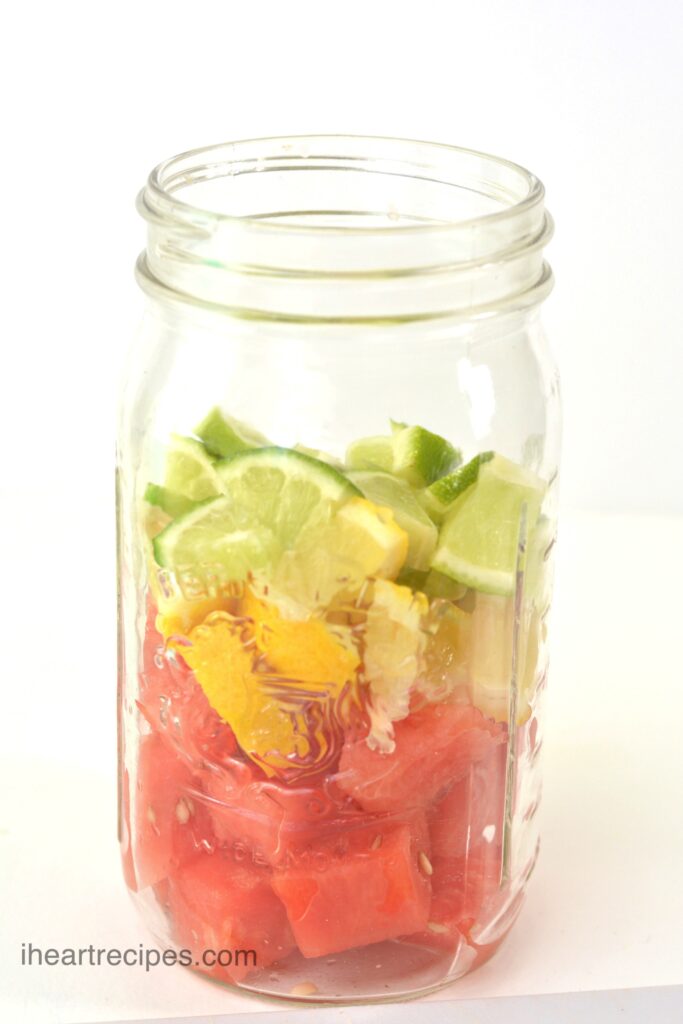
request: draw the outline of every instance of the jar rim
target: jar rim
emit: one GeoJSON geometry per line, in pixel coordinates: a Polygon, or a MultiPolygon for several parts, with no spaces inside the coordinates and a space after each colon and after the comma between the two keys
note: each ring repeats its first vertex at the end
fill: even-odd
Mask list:
{"type": "Polygon", "coordinates": [[[544,186],[535,175],[510,160],[447,144],[378,136],[328,134],[266,137],[193,149],[158,164],[138,198],[138,209],[148,225],[147,247],[138,269],[138,281],[149,292],[155,282],[181,297],[222,307],[236,316],[332,320],[369,320],[462,315],[540,301],[553,281],[542,252],[553,232],[552,220],[544,208],[544,186]]]}
{"type": "MultiPolygon", "coordinates": [[[[544,203],[545,189],[538,177],[518,163],[489,153],[451,144],[394,136],[325,133],[258,137],[194,148],[166,159],[154,167],[138,197],[138,210],[146,220],[169,219],[195,225],[235,225],[265,234],[279,235],[285,233],[322,238],[337,234],[366,238],[386,236],[397,237],[439,234],[498,224],[511,220],[544,203]],[[344,147],[375,144],[418,149],[434,156],[433,170],[438,168],[438,159],[470,159],[513,174],[527,190],[520,197],[497,210],[461,219],[404,224],[368,225],[294,223],[259,214],[238,215],[216,210],[178,198],[177,194],[183,187],[202,181],[230,175],[230,160],[220,156],[254,147],[279,146],[282,151],[276,156],[305,161],[314,156],[305,149],[316,142],[335,143],[341,146],[341,152],[315,154],[320,159],[332,159],[344,156],[344,147]],[[204,164],[183,169],[184,163],[205,159],[204,164]]],[[[264,168],[272,157],[252,157],[252,163],[263,161],[264,168]]],[[[456,186],[458,181],[444,182],[456,186]]]]}

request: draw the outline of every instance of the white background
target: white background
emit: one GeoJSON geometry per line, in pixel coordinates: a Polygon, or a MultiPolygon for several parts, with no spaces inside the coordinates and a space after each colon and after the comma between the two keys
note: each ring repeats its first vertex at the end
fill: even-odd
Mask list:
{"type": "MultiPolygon", "coordinates": [[[[666,820],[681,805],[679,616],[683,509],[683,199],[683,5],[676,0],[544,0],[277,2],[26,2],[4,11],[0,44],[0,85],[3,105],[0,261],[2,292],[0,608],[3,773],[13,797],[0,814],[0,840],[14,843],[9,877],[14,922],[0,969],[10,972],[20,938],[68,945],[68,884],[79,906],[78,877],[103,890],[102,912],[125,905],[103,858],[113,852],[114,694],[113,444],[118,376],[142,306],[131,271],[145,234],[132,204],[152,165],[187,148],[234,138],[312,132],[373,133],[449,142],[508,156],[541,176],[558,230],[548,254],[558,282],[544,315],[564,383],[565,433],[562,490],[566,541],[560,565],[554,648],[556,696],[549,709],[546,857],[523,933],[501,966],[469,978],[462,994],[511,991],[681,982],[675,939],[683,912],[670,893],[680,890],[681,835],[666,820]],[[94,830],[71,851],[79,826],[91,821],[94,830]],[[560,892],[557,877],[570,878],[573,890],[560,892]],[[596,871],[589,894],[580,887],[596,871]],[[8,807],[25,809],[15,821],[8,807]]],[[[12,1018],[30,1021],[102,1019],[162,1009],[157,980],[123,1008],[117,982],[80,977],[71,996],[51,991],[46,974],[19,972],[10,984],[12,1018]]],[[[109,932],[96,915],[77,934],[110,942],[137,926],[121,912],[109,932]]],[[[187,989],[174,1012],[191,1012],[195,991],[187,989]]]]}
{"type": "Polygon", "coordinates": [[[683,6],[676,0],[479,0],[475,3],[353,0],[342,2],[239,2],[37,3],[24,0],[4,12],[0,69],[5,109],[2,226],[5,295],[3,332],[8,348],[1,395],[2,439],[13,439],[3,457],[3,480],[82,486],[87,464],[91,487],[110,487],[116,375],[139,313],[131,265],[145,238],[132,202],[149,169],[161,159],[197,145],[257,135],[333,131],[400,135],[455,143],[507,156],[529,167],[543,179],[558,231],[548,254],[558,280],[545,317],[563,377],[566,416],[563,501],[585,509],[683,512],[683,471],[680,467],[683,375],[683,191],[679,182],[683,158],[683,6]],[[60,448],[37,468],[25,452],[45,450],[46,431],[60,448]]]}

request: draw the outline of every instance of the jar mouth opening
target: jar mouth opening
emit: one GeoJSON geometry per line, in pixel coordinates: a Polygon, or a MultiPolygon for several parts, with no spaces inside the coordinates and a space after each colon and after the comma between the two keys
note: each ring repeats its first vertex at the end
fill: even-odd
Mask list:
{"type": "Polygon", "coordinates": [[[150,222],[160,219],[209,231],[233,227],[275,237],[285,234],[319,238],[339,235],[363,238],[384,237],[398,238],[465,232],[475,227],[502,226],[544,205],[544,186],[536,176],[518,164],[496,156],[449,144],[379,136],[325,134],[255,138],[193,149],[163,161],[153,169],[138,199],[138,211],[150,222]],[[348,195],[350,209],[340,207],[337,197],[322,208],[306,208],[316,192],[314,187],[300,204],[301,190],[292,191],[292,209],[261,210],[263,186],[251,184],[274,172],[283,181],[297,171],[338,172],[346,178],[344,189],[337,188],[337,195],[348,195]],[[401,188],[396,189],[398,201],[382,196],[379,204],[363,209],[373,201],[372,189],[358,201],[359,188],[348,188],[348,177],[355,172],[363,172],[366,183],[371,175],[381,178],[385,192],[388,178],[424,189],[431,186],[433,194],[420,211],[410,210],[400,202],[401,188]]]}
{"type": "Polygon", "coordinates": [[[396,319],[458,315],[508,304],[534,304],[551,279],[542,251],[552,234],[552,222],[544,208],[544,188],[536,176],[510,161],[445,144],[369,136],[309,135],[248,140],[193,150],[157,165],[138,199],[138,209],[148,224],[148,241],[137,279],[148,292],[159,284],[183,300],[219,306],[236,316],[326,319],[396,319]]]}

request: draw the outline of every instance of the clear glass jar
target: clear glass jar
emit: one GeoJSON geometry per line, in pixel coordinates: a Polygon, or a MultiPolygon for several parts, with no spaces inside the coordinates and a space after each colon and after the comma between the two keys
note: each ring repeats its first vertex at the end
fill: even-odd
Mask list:
{"type": "Polygon", "coordinates": [[[391,139],[321,136],[239,142],[188,153],[158,166],[138,199],[149,237],[136,272],[149,301],[123,394],[118,457],[120,632],[120,833],[126,882],[156,937],[185,963],[227,983],[268,995],[322,1001],[403,998],[439,987],[478,966],[496,950],[518,913],[538,849],[539,715],[547,668],[545,629],[556,514],[559,407],[557,376],[539,323],[539,307],[553,280],[542,253],[552,231],[537,178],[507,161],[451,147],[391,139]]]}

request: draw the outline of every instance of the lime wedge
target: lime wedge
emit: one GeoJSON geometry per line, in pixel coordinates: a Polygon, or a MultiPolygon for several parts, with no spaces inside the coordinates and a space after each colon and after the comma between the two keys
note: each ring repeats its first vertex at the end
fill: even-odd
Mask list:
{"type": "Polygon", "coordinates": [[[426,572],[406,568],[401,571],[396,581],[399,585],[410,587],[414,591],[421,592],[431,600],[436,599],[448,600],[453,602],[461,601],[466,594],[468,589],[465,585],[433,569],[426,572]]]}
{"type": "Polygon", "coordinates": [[[268,441],[264,436],[238,420],[222,412],[219,407],[214,407],[194,430],[197,436],[201,438],[209,452],[213,455],[220,458],[228,457],[241,451],[269,445],[268,441]]]}
{"type": "Polygon", "coordinates": [[[168,491],[185,496],[193,501],[199,501],[221,494],[221,485],[214,468],[214,463],[203,444],[192,438],[173,435],[166,459],[165,487],[168,491]]]}
{"type": "Polygon", "coordinates": [[[379,436],[358,439],[348,447],[346,455],[346,463],[349,468],[355,470],[368,470],[377,469],[391,472],[393,465],[393,446],[391,437],[379,436]]]}
{"type": "Polygon", "coordinates": [[[379,506],[391,509],[397,524],[407,533],[409,545],[405,566],[419,571],[428,569],[436,546],[438,534],[435,526],[418,501],[412,488],[404,481],[384,472],[368,470],[349,472],[348,477],[370,501],[379,506]]]}
{"type": "Polygon", "coordinates": [[[394,432],[392,439],[393,453],[392,471],[414,486],[421,487],[431,484],[436,480],[453,469],[461,460],[461,455],[446,439],[420,426],[403,427],[399,424],[393,424],[394,432]]]}
{"type": "Polygon", "coordinates": [[[160,509],[173,519],[192,510],[195,506],[195,502],[185,496],[160,485],[149,483],[145,491],[144,499],[147,503],[160,509]]]}
{"type": "Polygon", "coordinates": [[[440,523],[448,510],[458,496],[477,479],[481,465],[493,458],[494,452],[481,452],[464,465],[453,472],[437,480],[423,491],[420,496],[423,505],[435,522],[440,523]]]}
{"type": "Polygon", "coordinates": [[[536,475],[499,455],[480,466],[477,479],[457,497],[448,512],[442,526],[436,551],[432,561],[432,568],[474,589],[492,594],[509,595],[514,591],[519,546],[522,520],[524,514],[526,538],[530,535],[538,518],[545,485],[536,475]]]}
{"type": "Polygon", "coordinates": [[[428,574],[425,580],[422,588],[425,594],[431,599],[439,598],[451,601],[458,601],[462,599],[467,591],[467,587],[463,584],[433,569],[428,574]]]}
{"type": "Polygon", "coordinates": [[[347,450],[346,463],[351,470],[379,470],[390,472],[416,487],[425,487],[456,467],[461,462],[461,454],[444,438],[420,426],[410,426],[398,421],[390,420],[391,435],[362,438],[352,443],[347,450]]]}

